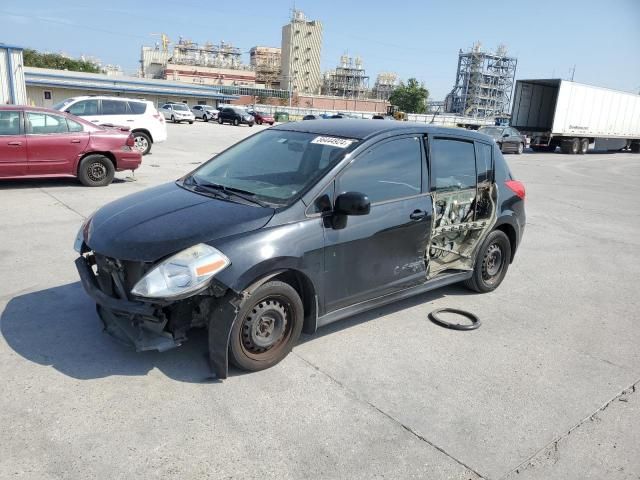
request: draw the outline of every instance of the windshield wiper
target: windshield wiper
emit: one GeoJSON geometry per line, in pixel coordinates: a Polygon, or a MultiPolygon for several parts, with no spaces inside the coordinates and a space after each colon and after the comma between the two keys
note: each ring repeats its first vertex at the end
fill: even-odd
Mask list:
{"type": "Polygon", "coordinates": [[[254,204],[264,207],[268,206],[267,204],[255,198],[255,194],[251,192],[233,187],[224,186],[216,183],[196,180],[194,176],[190,176],[188,180],[196,186],[204,189],[217,191],[225,193],[227,199],[232,195],[254,204]]]}

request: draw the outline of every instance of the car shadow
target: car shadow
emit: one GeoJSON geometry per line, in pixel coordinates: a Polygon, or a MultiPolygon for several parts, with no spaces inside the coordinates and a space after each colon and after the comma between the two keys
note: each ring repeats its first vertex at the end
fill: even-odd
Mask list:
{"type": "MultiPolygon", "coordinates": [[[[129,376],[144,376],[156,368],[171,379],[189,383],[219,383],[212,375],[207,358],[207,329],[192,329],[189,333],[189,340],[178,348],[164,352],[137,352],[119,343],[103,332],[102,324],[96,312],[94,303],[86,296],[79,282],[68,284],[15,296],[7,304],[0,318],[0,330],[7,344],[18,354],[24,358],[40,365],[52,367],[63,374],[75,379],[84,380],[103,378],[116,375],[129,376]]],[[[451,286],[401,301],[360,314],[319,329],[314,335],[302,335],[299,343],[305,343],[369,321],[373,319],[412,307],[448,295],[456,296],[472,294],[461,287],[451,286]]],[[[230,368],[230,376],[244,375],[248,372],[230,368]]]]}
{"type": "MultiPolygon", "coordinates": [[[[70,177],[66,178],[50,178],[28,179],[2,179],[0,182],[0,190],[14,190],[39,188],[62,187],[75,187],[83,189],[92,188],[92,187],[83,186],[77,178],[70,177]]],[[[121,184],[128,183],[131,181],[124,178],[115,177],[110,185],[115,184],[121,184]]],[[[105,187],[96,187],[100,189],[105,187]]]]}

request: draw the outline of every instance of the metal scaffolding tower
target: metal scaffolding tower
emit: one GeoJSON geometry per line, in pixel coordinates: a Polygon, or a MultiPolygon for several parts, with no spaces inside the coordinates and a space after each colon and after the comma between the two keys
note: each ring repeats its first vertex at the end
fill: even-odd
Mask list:
{"type": "Polygon", "coordinates": [[[488,118],[505,114],[509,112],[516,71],[517,58],[507,56],[506,48],[501,44],[495,53],[482,51],[479,41],[468,51],[464,52],[460,49],[455,86],[446,99],[446,111],[452,113],[479,118],[488,118]]]}
{"type": "Polygon", "coordinates": [[[365,98],[369,92],[369,78],[366,74],[360,57],[353,58],[346,55],[342,55],[340,61],[340,65],[334,70],[326,72],[322,88],[322,93],[326,95],[336,96],[346,98],[365,98]]]}
{"type": "Polygon", "coordinates": [[[398,74],[391,72],[381,72],[377,77],[373,89],[371,93],[371,97],[380,100],[388,100],[391,94],[395,89],[398,85],[398,74]]]}

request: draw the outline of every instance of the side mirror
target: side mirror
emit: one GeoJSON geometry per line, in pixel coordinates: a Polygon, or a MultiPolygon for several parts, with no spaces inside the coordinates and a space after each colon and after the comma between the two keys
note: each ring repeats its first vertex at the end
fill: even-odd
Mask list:
{"type": "Polygon", "coordinates": [[[366,215],[370,213],[370,201],[367,195],[359,192],[347,192],[340,195],[336,198],[334,209],[334,213],[340,215],[366,215]]]}
{"type": "Polygon", "coordinates": [[[503,137],[507,137],[510,135],[507,133],[505,133],[501,136],[503,137]]]}
{"type": "Polygon", "coordinates": [[[63,112],[70,114],[71,113],[70,109],[67,109],[63,112]]]}

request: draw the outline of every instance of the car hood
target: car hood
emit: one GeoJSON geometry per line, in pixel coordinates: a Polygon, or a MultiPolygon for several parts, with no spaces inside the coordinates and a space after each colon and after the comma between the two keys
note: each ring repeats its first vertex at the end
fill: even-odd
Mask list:
{"type": "Polygon", "coordinates": [[[95,212],[85,230],[84,239],[87,246],[92,250],[103,255],[123,260],[152,262],[199,243],[211,242],[217,239],[258,229],[264,226],[274,214],[274,209],[224,201],[192,192],[173,183],[169,183],[128,196],[108,204],[95,212]]]}

